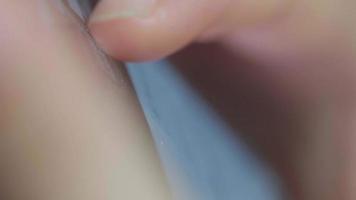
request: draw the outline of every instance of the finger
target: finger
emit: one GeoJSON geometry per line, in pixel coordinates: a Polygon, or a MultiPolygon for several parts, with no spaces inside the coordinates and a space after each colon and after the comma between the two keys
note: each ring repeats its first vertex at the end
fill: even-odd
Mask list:
{"type": "Polygon", "coordinates": [[[0,199],[35,199],[39,200],[58,199],[76,200],[111,199],[139,199],[162,200],[170,199],[170,195],[144,119],[129,85],[121,71],[116,79],[106,72],[110,69],[105,60],[97,54],[76,21],[71,16],[66,7],[59,1],[35,0],[24,1],[20,0],[2,1],[0,22],[1,28],[0,41],[1,45],[0,56],[0,159],[0,199]]]}
{"type": "Polygon", "coordinates": [[[169,54],[179,49],[202,35],[202,33],[214,28],[219,24],[230,24],[231,21],[240,23],[240,24],[256,22],[274,14],[290,0],[275,0],[257,1],[243,0],[239,1],[223,0],[218,1],[214,0],[203,0],[199,1],[183,0],[178,1],[170,0],[101,0],[91,18],[89,25],[93,34],[103,48],[116,58],[123,60],[143,60],[160,58],[169,54]]]}

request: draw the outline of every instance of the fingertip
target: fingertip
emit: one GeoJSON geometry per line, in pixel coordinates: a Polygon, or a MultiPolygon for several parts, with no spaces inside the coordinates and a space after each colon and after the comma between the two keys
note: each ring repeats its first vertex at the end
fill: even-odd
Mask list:
{"type": "Polygon", "coordinates": [[[216,17],[221,10],[222,6],[217,2],[209,0],[204,0],[199,6],[195,1],[185,0],[180,1],[152,0],[104,0],[99,3],[90,19],[89,26],[92,34],[102,48],[109,54],[115,58],[124,61],[144,61],[160,59],[173,53],[191,42],[199,36],[210,24],[216,17]],[[144,1],[147,3],[139,4],[139,2],[144,1]]]}
{"type": "Polygon", "coordinates": [[[101,48],[110,55],[117,59],[124,61],[146,61],[159,59],[170,54],[185,44],[189,39],[186,33],[179,33],[179,30],[171,31],[178,19],[170,14],[165,13],[165,6],[158,7],[157,0],[102,0],[95,9],[89,21],[89,27],[93,36],[101,48]]]}
{"type": "Polygon", "coordinates": [[[164,31],[157,22],[154,22],[155,19],[148,19],[144,20],[140,19],[111,19],[113,20],[96,22],[97,21],[90,22],[89,27],[93,36],[100,47],[111,56],[122,61],[137,62],[155,60],[162,58],[172,53],[188,42],[183,42],[184,38],[175,36],[164,31]]]}

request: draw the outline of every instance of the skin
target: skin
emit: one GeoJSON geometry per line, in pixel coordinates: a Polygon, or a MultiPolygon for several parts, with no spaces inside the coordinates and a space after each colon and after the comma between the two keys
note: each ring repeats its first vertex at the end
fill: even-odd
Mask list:
{"type": "MultiPolygon", "coordinates": [[[[25,199],[34,200],[90,200],[105,199],[109,200],[130,199],[166,200],[172,199],[144,118],[122,67],[115,73],[110,71],[104,57],[100,56],[75,18],[64,4],[59,1],[35,0],[12,0],[2,2],[0,22],[0,42],[2,47],[0,51],[0,59],[2,63],[0,69],[0,178],[0,199],[17,200],[25,199]]],[[[111,66],[113,70],[117,66],[111,66]]]]}
{"type": "Polygon", "coordinates": [[[282,176],[292,198],[300,200],[349,200],[356,199],[356,179],[353,170],[356,166],[356,149],[353,141],[356,136],[355,125],[355,95],[356,39],[355,12],[356,4],[351,0],[273,0],[261,1],[241,0],[237,1],[221,0],[203,0],[199,1],[185,0],[159,0],[154,3],[137,3],[148,7],[135,7],[134,12],[122,12],[129,8],[124,0],[101,0],[88,23],[92,33],[102,47],[111,55],[120,60],[129,61],[144,61],[162,58],[177,52],[171,59],[177,63],[183,64],[182,71],[193,84],[198,81],[205,97],[213,97],[212,105],[218,106],[218,110],[226,110],[227,121],[240,129],[245,128],[246,136],[251,143],[282,176]],[[245,91],[245,98],[255,99],[253,95],[269,94],[261,96],[267,106],[259,112],[253,113],[257,109],[251,101],[244,105],[244,109],[237,110],[239,97],[245,91]],[[240,116],[250,116],[252,120],[239,126],[238,121],[232,119],[240,116]],[[279,137],[271,143],[266,142],[262,136],[272,133],[279,137]],[[241,86],[241,78],[246,79],[251,87],[241,86]],[[267,110],[272,114],[267,116],[262,112],[267,110]],[[229,88],[226,95],[221,88],[229,88]],[[220,91],[214,93],[214,87],[220,88],[220,91]],[[261,132],[257,127],[265,127],[261,132]],[[196,65],[205,65],[200,68],[196,65]]]}
{"type": "MultiPolygon", "coordinates": [[[[222,0],[180,1],[166,0],[145,4],[150,8],[141,8],[122,13],[125,3],[118,0],[102,0],[98,5],[89,24],[92,33],[104,50],[115,58],[125,61],[143,61],[161,58],[176,52],[192,42],[196,45],[181,51],[171,58],[177,63],[192,64],[185,72],[187,78],[207,83],[205,95],[216,94],[209,78],[209,71],[213,71],[214,83],[231,84],[226,95],[220,91],[218,98],[214,95],[217,107],[221,101],[226,106],[228,122],[246,130],[247,137],[251,143],[281,175],[293,198],[303,200],[352,200],[356,198],[355,178],[356,152],[353,143],[355,136],[355,72],[355,3],[351,0],[276,0],[258,1],[244,0],[236,1],[222,0]],[[253,113],[256,109],[253,104],[245,104],[239,112],[235,109],[241,91],[248,91],[244,97],[254,99],[254,94],[262,91],[263,103],[278,99],[277,105],[266,104],[272,114],[267,116],[262,112],[253,113]],[[247,60],[247,76],[255,87],[239,87],[241,60],[247,60]],[[248,116],[252,123],[238,124],[231,120],[237,116],[248,116]],[[278,139],[272,143],[266,142],[263,133],[277,133],[278,139]],[[209,69],[195,68],[195,60],[209,69]],[[215,61],[208,60],[212,51],[215,61]]],[[[0,17],[0,40],[2,47],[0,51],[0,137],[0,199],[29,199],[39,200],[76,199],[170,199],[169,191],[141,112],[122,70],[114,78],[103,69],[104,63],[80,30],[79,26],[58,1],[32,0],[12,0],[2,2],[0,17]]]]}

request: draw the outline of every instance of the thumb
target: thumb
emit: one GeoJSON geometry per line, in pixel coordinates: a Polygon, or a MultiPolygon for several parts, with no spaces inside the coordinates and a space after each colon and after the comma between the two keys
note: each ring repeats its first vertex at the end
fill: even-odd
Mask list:
{"type": "Polygon", "coordinates": [[[157,59],[168,55],[176,51],[196,39],[208,32],[215,32],[220,29],[222,24],[237,26],[244,23],[252,23],[258,21],[276,13],[288,0],[267,0],[263,1],[255,0],[241,0],[237,1],[231,0],[201,0],[197,1],[187,0],[104,0],[100,1],[91,17],[89,24],[92,33],[102,47],[110,54],[116,58],[127,61],[139,61],[157,59]]]}

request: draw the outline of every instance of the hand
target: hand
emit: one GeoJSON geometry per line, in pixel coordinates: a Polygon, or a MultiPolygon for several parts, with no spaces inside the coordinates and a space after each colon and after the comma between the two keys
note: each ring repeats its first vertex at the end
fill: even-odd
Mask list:
{"type": "Polygon", "coordinates": [[[97,6],[89,24],[92,32],[100,45],[115,58],[126,61],[143,61],[161,58],[181,50],[170,58],[178,67],[202,92],[221,113],[232,126],[244,131],[244,135],[277,170],[283,177],[291,193],[296,199],[311,200],[319,199],[332,200],[350,200],[356,198],[355,189],[356,179],[354,174],[356,151],[352,141],[356,138],[355,121],[356,50],[355,3],[351,0],[267,0],[263,1],[239,0],[203,0],[199,1],[187,0],[102,0],[97,6]]]}

